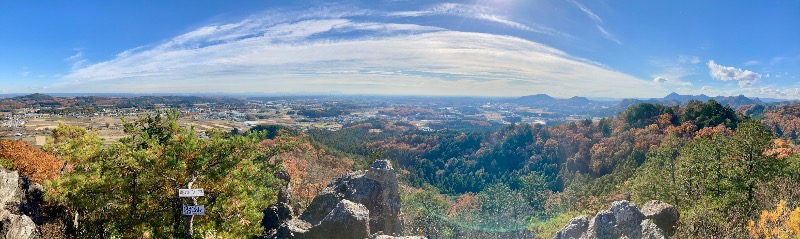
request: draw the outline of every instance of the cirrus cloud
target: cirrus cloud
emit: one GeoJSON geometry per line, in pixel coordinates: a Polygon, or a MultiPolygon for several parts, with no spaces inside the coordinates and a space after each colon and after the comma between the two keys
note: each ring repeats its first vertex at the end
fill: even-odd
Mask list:
{"type": "MultiPolygon", "coordinates": [[[[637,78],[571,55],[549,46],[513,36],[474,32],[464,32],[438,27],[409,23],[396,23],[386,20],[385,16],[412,17],[412,12],[378,13],[385,18],[378,19],[352,18],[348,15],[312,14],[308,13],[296,14],[303,18],[274,19],[264,15],[250,17],[239,22],[201,27],[153,46],[127,50],[106,61],[73,69],[59,86],[68,90],[107,92],[322,92],[339,91],[345,93],[366,94],[486,95],[507,96],[547,93],[557,96],[605,96],[624,95],[632,97],[651,97],[665,94],[664,90],[658,84],[637,78]]],[[[500,24],[510,24],[502,18],[485,16],[475,18],[500,24]]]]}

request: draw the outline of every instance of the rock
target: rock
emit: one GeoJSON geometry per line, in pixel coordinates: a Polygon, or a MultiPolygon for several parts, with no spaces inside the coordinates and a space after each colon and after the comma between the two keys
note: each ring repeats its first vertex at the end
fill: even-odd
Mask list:
{"type": "Polygon", "coordinates": [[[262,226],[268,234],[272,234],[275,230],[280,229],[281,225],[292,219],[292,208],[287,204],[280,201],[277,205],[273,205],[269,207],[263,211],[264,216],[263,217],[261,223],[262,226]]]}
{"type": "Polygon", "coordinates": [[[652,222],[648,219],[649,220],[645,220],[640,224],[641,228],[641,238],[644,239],[665,239],[669,237],[665,235],[665,234],[656,224],[652,222]]]}
{"type": "Polygon", "coordinates": [[[646,219],[650,219],[656,225],[668,236],[674,235],[680,217],[679,212],[675,207],[671,205],[664,202],[654,200],[652,201],[646,202],[642,208],[642,212],[646,219]]]}
{"type": "Polygon", "coordinates": [[[364,205],[369,210],[370,222],[370,230],[374,232],[381,232],[387,235],[400,235],[402,231],[402,224],[399,217],[400,209],[399,187],[397,177],[388,160],[378,160],[372,164],[370,170],[343,175],[333,181],[314,198],[300,218],[312,224],[316,224],[321,220],[336,206],[339,201],[346,199],[364,205]]]}
{"type": "Polygon", "coordinates": [[[304,212],[297,218],[282,222],[283,217],[279,206],[273,206],[265,210],[265,214],[262,224],[266,227],[265,238],[350,238],[417,239],[422,237],[401,237],[403,229],[400,217],[400,201],[397,176],[388,160],[378,160],[372,164],[369,170],[356,172],[343,175],[333,180],[319,193],[312,200],[304,212]],[[278,229],[274,227],[279,223],[278,229]]]}
{"type": "Polygon", "coordinates": [[[9,201],[16,195],[16,191],[18,187],[19,183],[19,176],[17,171],[11,171],[4,168],[0,167],[0,206],[4,206],[9,201]]]}
{"type": "Polygon", "coordinates": [[[614,223],[615,227],[613,228],[615,238],[641,238],[641,227],[640,223],[644,220],[644,216],[636,205],[625,200],[613,202],[610,210],[612,211],[615,219],[614,223]]]}
{"type": "Polygon", "coordinates": [[[613,212],[609,210],[603,210],[605,211],[598,212],[595,217],[590,220],[587,232],[583,234],[582,238],[615,238],[616,234],[614,230],[615,225],[615,218],[613,212]]]}
{"type": "Polygon", "coordinates": [[[0,212],[0,237],[7,239],[30,239],[38,237],[38,231],[37,226],[30,217],[24,215],[20,215],[12,214],[6,211],[2,211],[4,212],[0,212]]]}
{"type": "MultiPolygon", "coordinates": [[[[662,213],[652,213],[651,209],[646,210],[647,214],[643,213],[635,204],[624,200],[613,202],[610,209],[598,212],[592,219],[587,221],[587,216],[573,218],[557,233],[554,239],[580,238],[583,239],[616,239],[620,238],[631,239],[660,239],[669,238],[665,232],[664,228],[650,220],[647,215],[674,215],[669,213],[669,208],[675,208],[666,203],[649,205],[653,211],[664,212],[662,213]]],[[[677,222],[677,214],[674,214],[676,218],[670,222],[677,222]]]]}
{"type": "Polygon", "coordinates": [[[380,235],[374,235],[369,239],[425,239],[425,237],[415,236],[398,236],[380,235]]]}
{"type": "Polygon", "coordinates": [[[589,220],[587,216],[580,216],[569,220],[565,226],[560,230],[557,233],[554,239],[579,239],[583,233],[587,231],[589,220]]]}
{"type": "Polygon", "coordinates": [[[335,239],[366,238],[370,235],[369,218],[369,212],[365,206],[345,199],[339,202],[333,210],[317,225],[312,227],[306,232],[295,235],[295,238],[302,239],[326,239],[324,238],[335,239]]]}

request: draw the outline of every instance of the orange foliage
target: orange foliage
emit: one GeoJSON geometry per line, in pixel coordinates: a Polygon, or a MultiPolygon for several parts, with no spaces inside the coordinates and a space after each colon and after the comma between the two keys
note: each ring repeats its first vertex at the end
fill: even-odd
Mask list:
{"type": "Polygon", "coordinates": [[[12,165],[14,169],[19,171],[21,175],[27,176],[32,180],[36,182],[42,182],[45,180],[53,179],[57,177],[64,162],[52,155],[32,146],[26,142],[20,141],[8,141],[4,140],[0,142],[0,159],[12,165]]]}
{"type": "Polygon", "coordinates": [[[800,153],[800,148],[789,140],[778,138],[773,140],[772,148],[767,150],[764,154],[770,156],[774,156],[778,159],[783,159],[791,156],[795,154],[800,153]]]}
{"type": "MultiPolygon", "coordinates": [[[[316,148],[307,141],[301,138],[281,139],[283,140],[290,140],[299,142],[293,151],[285,152],[275,156],[280,159],[284,167],[291,178],[290,188],[292,192],[295,201],[306,206],[331,180],[340,175],[351,171],[354,163],[350,158],[340,158],[329,155],[323,150],[316,148]]],[[[275,140],[265,140],[263,144],[276,144],[275,140]]]]}
{"type": "Polygon", "coordinates": [[[718,133],[720,133],[724,135],[729,137],[732,136],[733,132],[732,130],[721,124],[714,127],[706,127],[699,130],[697,132],[695,135],[695,138],[709,138],[714,135],[718,133]]]}
{"type": "Polygon", "coordinates": [[[777,205],[775,211],[769,211],[765,210],[761,212],[758,222],[750,220],[748,224],[748,229],[752,238],[764,238],[768,239],[773,238],[793,238],[800,237],[800,207],[797,207],[793,212],[786,208],[786,201],[782,200],[777,205]]]}
{"type": "Polygon", "coordinates": [[[473,193],[466,193],[459,196],[456,200],[456,202],[450,205],[447,212],[449,216],[453,217],[458,216],[459,212],[470,211],[474,209],[479,206],[479,202],[477,199],[477,195],[473,193]]]}

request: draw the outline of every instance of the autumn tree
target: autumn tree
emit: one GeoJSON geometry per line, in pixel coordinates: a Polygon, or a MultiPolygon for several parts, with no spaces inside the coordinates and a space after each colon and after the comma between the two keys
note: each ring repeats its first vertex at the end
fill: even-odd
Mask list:
{"type": "Polygon", "coordinates": [[[35,148],[28,143],[23,141],[16,141],[2,140],[0,143],[0,165],[9,169],[18,170],[20,174],[28,177],[34,181],[40,183],[46,180],[53,179],[57,177],[62,166],[62,161],[50,154],[39,149],[35,148]]]}
{"type": "Polygon", "coordinates": [[[192,128],[181,127],[177,125],[178,114],[176,110],[140,118],[131,122],[124,122],[125,132],[128,136],[86,157],[69,158],[75,169],[52,183],[52,199],[66,206],[77,214],[79,237],[188,237],[200,234],[216,237],[241,237],[258,234],[261,230],[258,222],[261,218],[261,210],[276,199],[277,193],[275,189],[282,183],[272,175],[279,167],[267,160],[286,144],[264,149],[259,147],[260,137],[256,134],[245,136],[231,136],[218,131],[206,132],[207,137],[199,137],[192,128]],[[205,205],[206,214],[200,218],[189,217],[181,215],[181,205],[205,205]],[[180,188],[203,188],[206,195],[192,200],[178,197],[177,192],[180,188]]]}

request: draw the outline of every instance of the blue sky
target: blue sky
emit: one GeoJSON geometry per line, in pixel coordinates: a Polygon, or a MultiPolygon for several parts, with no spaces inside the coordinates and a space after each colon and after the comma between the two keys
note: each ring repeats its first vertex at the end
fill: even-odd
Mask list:
{"type": "Polygon", "coordinates": [[[559,97],[581,96],[596,97],[661,97],[671,92],[685,94],[732,95],[800,99],[800,1],[619,1],[537,0],[412,1],[397,0],[351,1],[147,1],[74,1],[66,2],[0,1],[0,93],[130,93],[291,92],[367,94],[517,96],[544,93],[559,97]]]}

